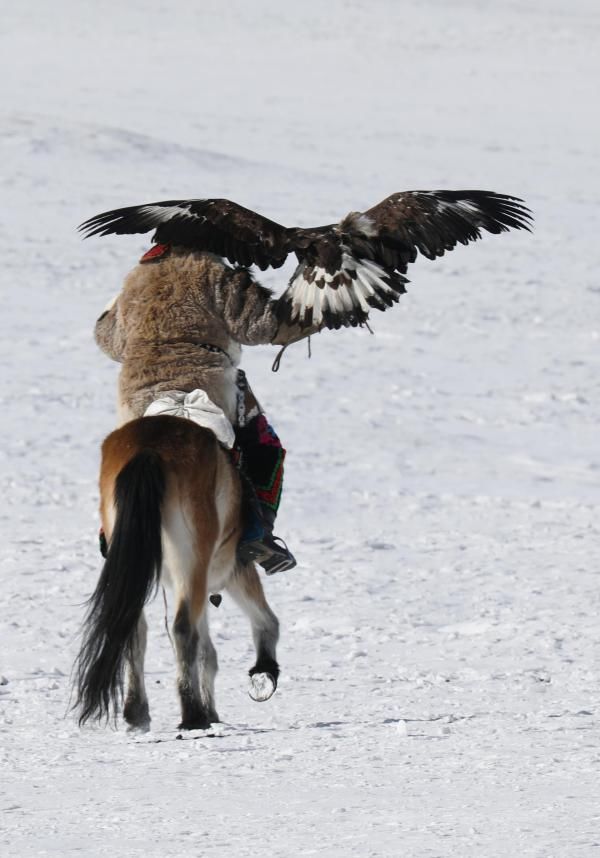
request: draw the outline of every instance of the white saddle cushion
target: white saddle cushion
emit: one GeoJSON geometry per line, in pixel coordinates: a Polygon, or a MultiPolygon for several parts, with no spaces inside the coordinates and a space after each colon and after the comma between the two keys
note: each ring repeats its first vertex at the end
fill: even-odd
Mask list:
{"type": "Polygon", "coordinates": [[[235,434],[231,423],[221,408],[212,401],[204,390],[197,389],[188,393],[181,391],[172,391],[151,403],[145,411],[144,416],[151,416],[166,415],[179,417],[191,420],[199,425],[212,431],[222,445],[229,449],[233,447],[235,439],[235,434]]]}

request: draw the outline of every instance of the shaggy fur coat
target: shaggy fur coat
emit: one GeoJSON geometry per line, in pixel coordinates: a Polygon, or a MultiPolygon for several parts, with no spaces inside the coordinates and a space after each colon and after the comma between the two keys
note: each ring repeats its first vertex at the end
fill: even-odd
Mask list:
{"type": "Polygon", "coordinates": [[[98,319],[95,329],[96,342],[105,353],[122,364],[119,380],[119,415],[121,422],[142,416],[149,404],[167,391],[203,389],[235,425],[237,398],[236,376],[241,354],[241,346],[273,343],[285,345],[310,333],[281,328],[276,317],[271,292],[254,281],[248,271],[229,267],[214,255],[174,248],[169,255],[156,261],[138,264],[126,279],[123,289],[111,305],[98,319]],[[209,351],[200,344],[207,344],[222,350],[209,351]]]}

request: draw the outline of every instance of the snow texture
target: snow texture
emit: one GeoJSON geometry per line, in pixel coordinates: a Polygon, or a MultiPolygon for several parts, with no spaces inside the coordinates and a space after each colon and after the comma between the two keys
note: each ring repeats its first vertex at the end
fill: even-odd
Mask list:
{"type": "MultiPolygon", "coordinates": [[[[2,78],[0,331],[2,587],[0,593],[0,851],[3,856],[189,856],[295,858],[592,856],[600,849],[599,771],[600,557],[600,344],[598,110],[600,12],[596,0],[454,0],[348,0],[283,2],[114,2],[22,0],[3,4],[0,52],[2,78]],[[150,241],[143,235],[81,241],[74,226],[100,211],[155,199],[229,197],[289,226],[331,223],[400,189],[485,188],[524,197],[536,215],[536,232],[504,234],[411,267],[409,294],[384,314],[370,314],[376,337],[358,329],[315,336],[309,361],[302,343],[286,351],[279,374],[270,373],[273,348],[246,349],[244,367],[289,451],[279,531],[299,559],[298,569],[263,581],[282,626],[280,687],[269,702],[257,705],[247,693],[252,647],[247,622],[228,598],[209,617],[220,661],[216,700],[223,722],[210,735],[178,733],[173,661],[160,597],[151,606],[147,671],[153,730],[141,738],[119,729],[78,728],[66,710],[79,626],[102,564],[96,547],[98,444],[113,426],[116,368],[99,353],[91,339],[94,320],[150,241]]],[[[293,267],[261,275],[261,281],[281,292],[293,267]]]]}

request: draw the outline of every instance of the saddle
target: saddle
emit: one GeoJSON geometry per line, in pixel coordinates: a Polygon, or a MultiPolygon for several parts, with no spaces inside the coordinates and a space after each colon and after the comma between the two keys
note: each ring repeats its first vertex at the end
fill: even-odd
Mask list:
{"type": "Polygon", "coordinates": [[[188,393],[177,390],[169,391],[149,405],[143,416],[156,416],[169,415],[191,420],[199,425],[212,431],[222,446],[229,450],[235,446],[235,432],[231,423],[221,408],[214,403],[203,389],[196,389],[188,393]]]}

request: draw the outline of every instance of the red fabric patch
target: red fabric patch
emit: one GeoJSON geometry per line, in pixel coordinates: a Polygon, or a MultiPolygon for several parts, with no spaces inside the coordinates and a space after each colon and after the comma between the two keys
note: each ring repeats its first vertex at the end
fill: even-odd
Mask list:
{"type": "Polygon", "coordinates": [[[268,422],[264,414],[260,413],[256,419],[256,425],[258,437],[258,444],[263,445],[274,446],[279,448],[283,447],[278,437],[268,422]]]}
{"type": "Polygon", "coordinates": [[[171,248],[171,244],[157,244],[144,254],[139,261],[142,263],[159,260],[170,253],[171,248]]]}

